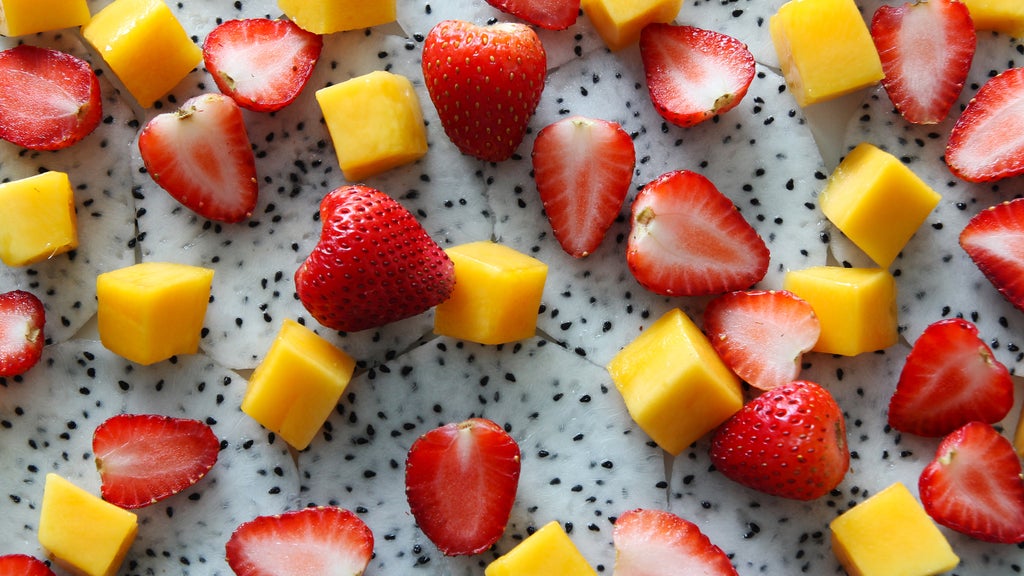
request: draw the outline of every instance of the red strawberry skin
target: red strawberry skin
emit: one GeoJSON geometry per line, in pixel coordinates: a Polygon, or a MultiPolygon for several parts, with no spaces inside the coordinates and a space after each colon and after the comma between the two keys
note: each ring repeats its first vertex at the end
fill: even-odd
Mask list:
{"type": "Polygon", "coordinates": [[[641,32],[639,46],[651,100],[658,113],[671,123],[683,127],[690,127],[734,108],[744,97],[753,79],[756,67],[753,55],[744,43],[732,37],[713,31],[689,26],[655,23],[644,27],[641,32]]]}
{"type": "Polygon", "coordinates": [[[565,252],[577,258],[586,257],[598,248],[608,230],[619,214],[631,184],[636,160],[635,149],[631,138],[619,124],[604,120],[573,116],[548,125],[538,133],[533,145],[532,160],[536,185],[554,234],[565,252]]]}
{"type": "Polygon", "coordinates": [[[970,220],[961,233],[958,242],[984,275],[1007,301],[1018,309],[1024,311],[1024,252],[1021,248],[1024,244],[1024,199],[1015,199],[989,208],[982,211],[970,220]]]}
{"type": "Polygon", "coordinates": [[[219,25],[210,32],[203,45],[204,63],[221,92],[233,98],[240,107],[259,112],[271,112],[279,110],[292,103],[305,87],[321,55],[323,44],[322,36],[304,30],[289,20],[272,20],[265,17],[240,20],[229,20],[219,25]]]}
{"type": "Polygon", "coordinates": [[[745,486],[774,496],[807,501],[822,497],[838,486],[848,470],[850,457],[846,439],[846,428],[844,416],[831,394],[818,384],[807,381],[795,381],[769,390],[751,401],[716,430],[712,437],[710,453],[714,466],[727,477],[745,486]]]}
{"type": "Polygon", "coordinates": [[[425,434],[416,440],[409,451],[406,463],[406,493],[411,511],[420,529],[446,555],[473,555],[487,550],[501,537],[508,522],[517,490],[520,471],[520,451],[517,443],[495,422],[480,418],[473,418],[463,422],[444,425],[425,434]]]}
{"type": "Polygon", "coordinates": [[[240,525],[233,533],[225,546],[227,563],[237,576],[255,576],[322,575],[332,574],[358,576],[363,574],[373,554],[374,538],[372,531],[361,519],[349,510],[327,506],[307,508],[272,516],[261,516],[240,525]]]}
{"type": "Polygon", "coordinates": [[[539,102],[545,84],[547,60],[545,49],[533,29],[521,23],[500,23],[488,26],[479,26],[465,21],[445,20],[434,26],[424,40],[422,67],[428,94],[438,113],[443,127],[450,140],[464,153],[486,161],[498,162],[510,158],[523,140],[527,126],[539,102]]]}
{"type": "Polygon", "coordinates": [[[661,176],[645,186],[633,202],[631,214],[631,228],[627,248],[627,265],[637,281],[648,290],[665,296],[695,296],[719,294],[748,288],[763,278],[767,271],[770,255],[767,246],[750,224],[743,218],[733,203],[702,175],[689,171],[672,171],[661,176]]]}
{"type": "Polygon", "coordinates": [[[0,557],[0,576],[54,576],[55,574],[44,562],[32,556],[21,554],[7,554],[0,557]]]}
{"type": "Polygon", "coordinates": [[[676,515],[664,511],[652,509],[636,509],[625,512],[616,519],[613,531],[613,541],[616,552],[614,572],[615,576],[657,576],[670,573],[712,576],[738,576],[727,555],[704,534],[697,525],[676,515]]]}
{"type": "Polygon", "coordinates": [[[958,429],[943,439],[939,446],[935,457],[924,469],[919,480],[919,493],[925,509],[932,518],[942,525],[980,540],[999,543],[1024,543],[1024,479],[1021,462],[1010,441],[1001,435],[989,423],[973,422],[958,429]]]}
{"type": "Polygon", "coordinates": [[[232,223],[244,220],[251,216],[258,200],[258,185],[254,155],[241,110],[232,98],[219,94],[204,94],[189,99],[176,111],[158,115],[148,122],[140,133],[138,146],[147,171],[156,183],[182,204],[206,219],[232,223]]]}
{"type": "Polygon", "coordinates": [[[36,365],[41,358],[45,342],[44,328],[46,315],[44,306],[37,296],[29,292],[21,290],[13,290],[0,294],[0,377],[11,377],[23,374],[36,365]]]}
{"type": "Polygon", "coordinates": [[[945,119],[961,92],[971,66],[976,48],[976,33],[967,6],[959,0],[929,0],[901,5],[884,5],[878,8],[872,18],[870,32],[879,55],[885,76],[882,83],[890,99],[906,120],[916,124],[935,124],[945,119]]]}
{"type": "Polygon", "coordinates": [[[1024,122],[1024,66],[1007,70],[987,81],[967,106],[954,125],[947,144],[945,159],[952,172],[961,179],[971,182],[988,182],[1007,178],[1024,173],[1024,131],[1018,129],[1024,122]]]}
{"type": "Polygon", "coordinates": [[[550,30],[564,30],[576,22],[580,11],[581,0],[486,0],[489,4],[502,11],[513,15],[533,25],[550,30]]]}
{"type": "Polygon", "coordinates": [[[0,53],[0,138],[29,149],[40,150],[57,150],[66,148],[81,140],[97,127],[102,117],[101,93],[98,78],[87,62],[72,55],[54,50],[23,44],[0,53]]]}
{"type": "Polygon", "coordinates": [[[323,228],[319,242],[295,273],[295,284],[299,299],[314,318],[326,327],[347,332],[354,332],[376,327],[422,313],[450,297],[454,286],[454,265],[442,249],[432,239],[407,209],[383,192],[363,185],[350,185],[339,188],[327,194],[320,204],[320,215],[323,228]]]}
{"type": "Polygon", "coordinates": [[[197,483],[216,463],[221,443],[207,424],[196,420],[149,414],[122,414],[106,419],[94,432],[92,445],[97,467],[101,477],[101,494],[104,500],[126,509],[141,508],[167,498],[197,483]]]}
{"type": "Polygon", "coordinates": [[[909,353],[888,408],[888,422],[894,429],[922,436],[941,437],[972,421],[995,423],[1006,417],[1013,406],[1014,384],[1007,368],[994,358],[992,351],[980,338],[977,327],[964,319],[947,319],[931,324],[920,336],[909,353]]]}

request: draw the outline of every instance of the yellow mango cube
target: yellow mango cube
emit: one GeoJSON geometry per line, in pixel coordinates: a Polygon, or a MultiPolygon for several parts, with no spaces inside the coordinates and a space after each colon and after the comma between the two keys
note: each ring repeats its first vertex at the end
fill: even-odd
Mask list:
{"type": "Polygon", "coordinates": [[[48,0],[42,4],[39,0],[0,0],[0,35],[11,37],[33,34],[40,32],[51,31],[80,26],[89,21],[91,14],[86,0],[48,0]]]}
{"type": "Polygon", "coordinates": [[[811,305],[820,321],[821,333],[812,351],[849,356],[880,350],[893,345],[898,341],[897,308],[896,302],[897,290],[895,280],[887,270],[876,268],[849,268],[837,266],[822,266],[786,272],[783,283],[783,289],[791,291],[811,305]]]}
{"type": "Polygon", "coordinates": [[[659,446],[671,454],[677,455],[695,441],[722,423],[742,407],[743,398],[740,380],[722,361],[698,326],[681,310],[677,308],[666,313],[618,353],[608,364],[607,368],[633,419],[659,446]]]}
{"type": "Polygon", "coordinates": [[[959,560],[944,536],[917,500],[903,484],[895,483],[852,508],[833,520],[830,524],[833,552],[849,576],[930,576],[949,571],[959,564],[959,560]]]}
{"type": "Polygon", "coordinates": [[[866,23],[853,0],[792,0],[779,8],[769,21],[769,31],[785,78],[799,105],[804,106],[834,98],[876,84],[884,77],[880,60],[866,23]]]}
{"type": "Polygon", "coordinates": [[[483,344],[501,344],[529,338],[535,335],[537,319],[548,269],[546,264],[506,246],[488,241],[479,241],[449,248],[446,252],[454,264],[455,287],[449,299],[435,307],[434,333],[483,344]]]}
{"type": "Polygon", "coordinates": [[[321,108],[344,175],[349,181],[358,181],[395,167],[417,160],[427,152],[427,137],[421,107],[411,81],[403,76],[383,71],[375,71],[317,91],[316,98],[321,108]]]}
{"type": "Polygon", "coordinates": [[[616,51],[638,42],[642,28],[651,23],[667,23],[675,19],[682,7],[682,0],[582,0],[581,7],[610,50],[616,51]]]}
{"type": "Polygon", "coordinates": [[[862,143],[849,153],[836,168],[819,197],[820,206],[826,217],[881,267],[887,268],[942,198],[896,157],[868,143],[862,143]]]}
{"type": "Polygon", "coordinates": [[[992,30],[1002,32],[1018,38],[1024,37],[1024,3],[1019,0],[963,0],[968,9],[976,30],[992,30]]]}
{"type": "Polygon", "coordinates": [[[490,563],[485,569],[484,576],[597,576],[596,572],[579,551],[561,525],[555,521],[551,521],[526,538],[507,553],[490,563]]]}
{"type": "Polygon", "coordinates": [[[286,319],[265,357],[251,375],[246,393],[241,405],[242,411],[270,430],[276,433],[297,450],[305,449],[336,406],[355,369],[355,360],[341,350],[306,327],[291,319],[286,319]]]}
{"type": "Polygon", "coordinates": [[[84,37],[101,56],[120,81],[142,107],[148,107],[175,87],[202,61],[202,50],[189,36],[168,6],[161,0],[115,0],[98,12],[81,30],[84,37]]]}
{"type": "Polygon", "coordinates": [[[73,192],[67,173],[51,171],[0,185],[0,259],[9,266],[24,266],[48,259],[74,249],[78,246],[77,224],[73,192]]]}
{"type": "Polygon", "coordinates": [[[137,534],[138,524],[136,514],[107,502],[54,473],[49,473],[46,477],[38,527],[38,538],[41,545],[55,561],[70,572],[87,576],[112,576],[117,573],[137,534]]]}
{"type": "Polygon", "coordinates": [[[395,21],[397,13],[396,0],[278,0],[278,6],[286,16],[300,27],[315,34],[328,34],[377,26],[395,21]]]}
{"type": "Polygon", "coordinates": [[[193,354],[197,352],[214,273],[212,269],[175,263],[157,262],[145,262],[98,275],[96,284],[98,330],[102,344],[111,351],[138,364],[149,365],[179,354],[193,354]]]}

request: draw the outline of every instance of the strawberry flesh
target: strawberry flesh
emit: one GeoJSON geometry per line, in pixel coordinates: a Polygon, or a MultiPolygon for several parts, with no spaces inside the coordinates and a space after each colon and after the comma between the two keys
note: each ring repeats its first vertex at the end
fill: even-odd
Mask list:
{"type": "Polygon", "coordinates": [[[947,144],[945,159],[952,172],[963,180],[971,182],[988,182],[1011,177],[1024,173],[1024,66],[1007,70],[987,81],[967,106],[954,125],[947,144]]]}
{"type": "Polygon", "coordinates": [[[580,0],[486,0],[489,4],[502,11],[508,13],[529,23],[548,30],[563,30],[575,23],[578,17],[581,4],[580,0]]]}
{"type": "Polygon", "coordinates": [[[731,563],[727,555],[702,532],[697,525],[672,513],[653,509],[636,509],[625,512],[614,521],[613,538],[616,553],[614,571],[615,576],[651,576],[670,573],[679,574],[698,574],[706,576],[737,576],[738,573],[731,563]]]}
{"type": "Polygon", "coordinates": [[[10,377],[23,374],[37,364],[41,357],[45,342],[44,330],[45,320],[45,311],[43,303],[32,293],[21,290],[13,290],[0,294],[0,377],[10,377]]]}
{"type": "Polygon", "coordinates": [[[960,234],[959,243],[984,275],[1005,299],[1018,309],[1024,312],[1024,199],[1017,199],[988,208],[982,211],[971,219],[960,234]]]}
{"type": "Polygon", "coordinates": [[[46,563],[32,556],[24,554],[5,554],[0,557],[0,576],[55,576],[55,574],[46,563]]]}

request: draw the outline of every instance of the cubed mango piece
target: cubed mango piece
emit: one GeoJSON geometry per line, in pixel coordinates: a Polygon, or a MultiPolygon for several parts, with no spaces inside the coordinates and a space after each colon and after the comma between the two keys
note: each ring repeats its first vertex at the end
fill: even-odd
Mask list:
{"type": "Polygon", "coordinates": [[[416,160],[427,153],[427,136],[420,103],[410,80],[403,76],[383,71],[375,71],[317,91],[316,98],[320,106],[335,148],[343,174],[350,181],[357,181],[416,160]]]}
{"type": "Polygon", "coordinates": [[[136,514],[107,502],[54,473],[49,473],[46,477],[38,527],[38,538],[41,545],[57,563],[72,573],[88,576],[112,576],[117,573],[137,534],[138,524],[136,514]]]}
{"type": "Polygon", "coordinates": [[[658,445],[671,454],[677,455],[691,444],[726,420],[744,405],[740,380],[722,361],[698,326],[681,310],[677,308],[667,312],[618,353],[606,366],[633,419],[658,445]]]}
{"type": "Polygon", "coordinates": [[[555,521],[551,521],[526,538],[505,554],[492,562],[485,569],[484,576],[597,576],[596,572],[588,563],[560,524],[555,521]]]}
{"type": "Polygon", "coordinates": [[[336,406],[349,382],[355,369],[355,360],[346,353],[312,331],[291,319],[286,319],[266,355],[251,375],[246,393],[241,405],[242,411],[270,430],[276,433],[297,450],[305,449],[336,406]]]}
{"type": "Polygon", "coordinates": [[[96,292],[98,309],[97,314],[98,330],[101,341],[106,348],[127,359],[143,365],[153,364],[179,354],[193,354],[197,351],[210,294],[214,271],[207,268],[167,262],[145,262],[101,274],[97,278],[96,292]]]}
{"type": "Polygon", "coordinates": [[[849,576],[931,576],[951,570],[959,564],[959,559],[944,536],[911,492],[902,483],[895,483],[845,512],[830,523],[833,552],[849,576]]]}
{"type": "Polygon", "coordinates": [[[90,20],[90,11],[86,0],[47,0],[43,3],[38,0],[0,0],[0,35],[12,37],[81,26],[90,20]]]}
{"type": "Polygon", "coordinates": [[[801,107],[834,98],[876,84],[884,75],[879,57],[866,23],[853,0],[792,0],[779,8],[769,21],[770,33],[786,82],[801,107]]]}
{"type": "Polygon", "coordinates": [[[896,157],[868,143],[862,143],[852,150],[836,168],[819,197],[820,206],[826,217],[855,244],[884,269],[889,266],[941,199],[939,195],[896,157]]]}
{"type": "Polygon", "coordinates": [[[609,49],[615,51],[638,42],[642,28],[651,23],[665,23],[673,21],[681,10],[682,0],[582,0],[581,7],[609,49]]]}
{"type": "Polygon", "coordinates": [[[395,21],[397,13],[396,0],[278,0],[278,6],[287,17],[305,30],[318,34],[328,34],[377,26],[395,21]]]}
{"type": "Polygon", "coordinates": [[[976,29],[999,31],[1018,38],[1024,37],[1024,3],[1019,0],[962,0],[967,6],[976,29]]]}
{"type": "Polygon", "coordinates": [[[822,266],[786,272],[782,286],[809,303],[820,320],[821,332],[813,351],[848,356],[880,350],[893,345],[898,341],[897,308],[897,290],[895,280],[887,270],[878,268],[849,268],[838,266],[822,266]]]}
{"type": "Polygon", "coordinates": [[[9,266],[24,266],[48,259],[74,249],[78,246],[77,224],[73,192],[67,173],[50,171],[30,177],[0,184],[0,259],[9,266]]]}
{"type": "Polygon", "coordinates": [[[148,107],[175,87],[202,61],[202,51],[190,37],[167,5],[161,0],[115,0],[98,12],[81,30],[84,37],[101,56],[120,81],[142,107],[148,107]]]}
{"type": "Polygon", "coordinates": [[[548,268],[543,262],[503,245],[488,240],[456,246],[445,250],[454,264],[455,286],[450,298],[435,307],[434,333],[483,344],[499,344],[517,341],[534,336],[548,268]]]}

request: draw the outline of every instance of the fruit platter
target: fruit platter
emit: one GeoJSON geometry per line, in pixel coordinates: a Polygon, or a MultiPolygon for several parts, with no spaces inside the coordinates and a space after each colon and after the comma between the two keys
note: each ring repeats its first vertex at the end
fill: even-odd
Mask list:
{"type": "Polygon", "coordinates": [[[190,575],[337,574],[619,574],[1009,575],[1024,572],[1024,384],[1017,375],[1024,367],[1024,10],[1014,0],[925,0],[535,1],[62,0],[45,13],[24,0],[0,2],[0,574],[190,575]]]}

